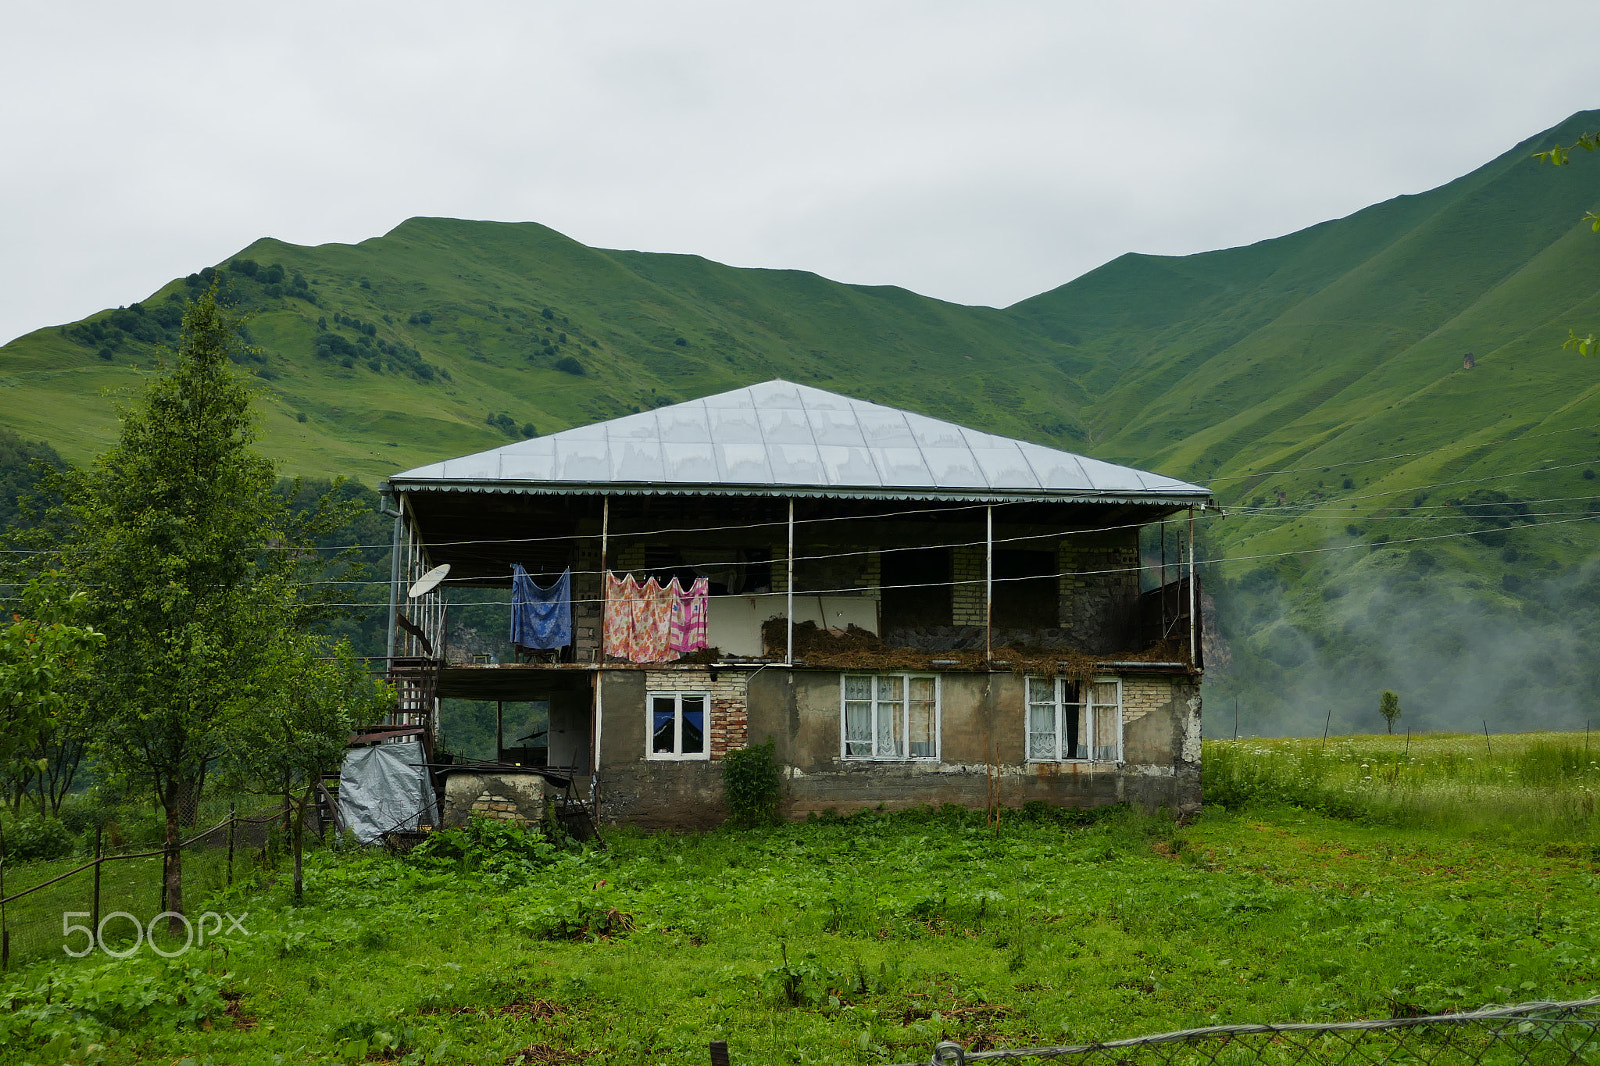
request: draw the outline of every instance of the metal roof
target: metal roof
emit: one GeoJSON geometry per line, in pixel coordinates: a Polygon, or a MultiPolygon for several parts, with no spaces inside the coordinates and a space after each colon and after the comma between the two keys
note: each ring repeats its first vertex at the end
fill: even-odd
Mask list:
{"type": "Polygon", "coordinates": [[[389,479],[395,490],[548,493],[709,494],[1020,501],[1185,504],[1209,500],[1210,490],[1171,478],[969,428],[960,425],[786,381],[771,381],[416,468],[389,479]]]}

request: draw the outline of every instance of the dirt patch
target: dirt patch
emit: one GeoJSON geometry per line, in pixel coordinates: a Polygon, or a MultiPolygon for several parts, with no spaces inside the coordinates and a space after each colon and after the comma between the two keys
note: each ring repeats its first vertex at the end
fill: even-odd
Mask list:
{"type": "Polygon", "coordinates": [[[258,1021],[256,1017],[245,1013],[241,1005],[242,993],[235,991],[225,991],[220,994],[226,1002],[224,1013],[229,1017],[236,1028],[242,1031],[251,1031],[257,1027],[258,1021]]]}
{"type": "Polygon", "coordinates": [[[527,1063],[536,1066],[552,1066],[582,1062],[591,1056],[593,1052],[563,1049],[546,1044],[532,1044],[515,1052],[504,1060],[507,1066],[522,1066],[527,1063]]]}
{"type": "Polygon", "coordinates": [[[420,1008],[416,1013],[420,1015],[440,1014],[459,1015],[473,1015],[480,1014],[513,1017],[522,1020],[540,1020],[557,1018],[572,1013],[569,1008],[549,1000],[537,999],[520,999],[504,1005],[491,1007],[486,1006],[432,1007],[420,1008]]]}

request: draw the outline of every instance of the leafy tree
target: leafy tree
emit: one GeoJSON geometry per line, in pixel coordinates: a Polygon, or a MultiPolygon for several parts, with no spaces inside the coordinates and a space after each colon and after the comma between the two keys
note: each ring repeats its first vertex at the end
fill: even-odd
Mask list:
{"type": "Polygon", "coordinates": [[[1385,720],[1388,732],[1392,734],[1395,722],[1401,718],[1402,714],[1398,695],[1391,690],[1386,690],[1381,694],[1379,712],[1385,720]]]}
{"type": "Polygon", "coordinates": [[[85,603],[85,594],[65,592],[53,574],[27,583],[18,610],[0,630],[0,767],[9,782],[22,781],[22,789],[12,791],[13,808],[19,805],[27,784],[47,768],[39,766],[34,750],[40,737],[54,734],[66,705],[63,693],[71,678],[104,638],[91,627],[77,623],[85,603]]]}
{"type": "MultiPolygon", "coordinates": [[[[1556,145],[1546,151],[1533,154],[1535,159],[1557,166],[1569,165],[1574,149],[1589,152],[1600,151],[1600,131],[1593,133],[1583,134],[1571,145],[1556,145]]],[[[1569,328],[1569,336],[1563,345],[1564,349],[1576,349],[1582,356],[1592,356],[1600,351],[1600,339],[1594,332],[1581,337],[1569,328]]],[[[1589,210],[1581,220],[1590,223],[1593,232],[1600,233],[1600,214],[1589,210]]]]}
{"type": "Polygon", "coordinates": [[[262,694],[252,711],[238,718],[227,746],[226,770],[235,783],[248,790],[283,796],[292,813],[295,901],[303,896],[302,855],[305,811],[323,774],[339,765],[353,727],[378,718],[393,702],[393,691],[370,676],[363,663],[354,658],[347,641],[331,647],[325,639],[280,629],[270,650],[262,694]],[[298,788],[298,801],[289,799],[298,788]]]}
{"type": "Polygon", "coordinates": [[[218,304],[214,286],[199,296],[184,315],[182,347],[147,385],[137,406],[123,412],[119,441],[89,469],[61,475],[59,562],[77,588],[88,593],[88,618],[107,636],[94,673],[94,749],[101,769],[151,794],[165,814],[165,879],[169,910],[183,913],[180,832],[191,820],[208,771],[240,729],[240,721],[267,701],[285,635],[305,627],[315,610],[295,596],[296,572],[315,563],[305,548],[316,527],[334,519],[329,513],[298,521],[277,493],[271,464],[250,449],[255,436],[249,391],[229,359],[241,354],[240,323],[218,304]]]}
{"type": "Polygon", "coordinates": [[[27,441],[9,430],[0,429],[0,530],[24,520],[24,502],[38,493],[44,469],[63,469],[66,463],[48,443],[27,441]]]}

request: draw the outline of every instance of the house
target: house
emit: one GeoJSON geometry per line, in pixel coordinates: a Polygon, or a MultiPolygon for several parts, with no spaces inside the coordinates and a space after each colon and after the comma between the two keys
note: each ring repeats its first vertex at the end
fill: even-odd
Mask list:
{"type": "Polygon", "coordinates": [[[543,791],[561,784],[605,821],[678,828],[715,824],[725,816],[719,763],[727,751],[772,739],[784,776],[783,815],[942,803],[1186,806],[1199,801],[1201,661],[1191,558],[1141,564],[1140,529],[1177,519],[1185,541],[1211,493],[1195,485],[777,379],[410,470],[392,477],[384,491],[396,517],[390,657],[403,700],[398,724],[436,728],[439,698],[490,700],[523,716],[538,707],[545,735],[503,727],[497,765],[453,766],[444,788],[447,821],[478,813],[534,816],[543,791]],[[447,588],[510,589],[515,564],[542,590],[570,574],[570,642],[507,662],[470,662],[446,648],[447,588]],[[647,579],[703,592],[706,647],[675,655],[628,645],[647,579]]]}

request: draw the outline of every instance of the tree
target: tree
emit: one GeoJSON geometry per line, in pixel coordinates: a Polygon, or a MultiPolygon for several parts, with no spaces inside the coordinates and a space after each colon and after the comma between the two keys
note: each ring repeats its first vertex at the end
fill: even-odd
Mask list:
{"type": "Polygon", "coordinates": [[[340,763],[353,727],[374,720],[394,704],[393,691],[372,677],[344,641],[335,645],[309,634],[284,631],[278,633],[266,667],[266,683],[253,710],[239,719],[228,741],[225,770],[237,785],[247,790],[283,796],[292,813],[294,867],[293,890],[296,903],[303,897],[302,855],[305,811],[323,774],[340,763]],[[298,801],[289,799],[297,787],[298,801]]]}
{"type": "Polygon", "coordinates": [[[219,306],[213,284],[185,312],[180,350],[146,385],[138,405],[122,412],[120,438],[90,469],[60,475],[60,566],[87,596],[88,616],[107,637],[93,677],[93,742],[99,768],[152,795],[166,819],[164,872],[168,910],[183,913],[180,831],[192,822],[207,773],[235,734],[240,718],[267,701],[283,635],[300,631],[311,618],[311,608],[295,596],[295,572],[309,563],[309,529],[330,516],[297,521],[274,489],[273,466],[251,450],[254,432],[250,393],[229,359],[246,353],[240,338],[240,322],[219,306]]]}
{"type": "Polygon", "coordinates": [[[1385,720],[1388,732],[1392,734],[1395,722],[1401,718],[1402,714],[1398,695],[1391,690],[1386,690],[1381,694],[1379,712],[1385,720]]]}
{"type": "MultiPolygon", "coordinates": [[[[1600,151],[1600,132],[1581,134],[1573,144],[1564,146],[1559,144],[1546,151],[1533,154],[1535,159],[1557,166],[1569,165],[1572,151],[1580,149],[1587,152],[1600,151]]],[[[1564,350],[1574,348],[1583,356],[1592,356],[1600,351],[1600,337],[1593,333],[1581,337],[1569,328],[1569,336],[1563,345],[1564,350]]],[[[1582,220],[1590,223],[1592,232],[1600,233],[1600,214],[1590,211],[1585,213],[1582,220]]]]}
{"type": "Polygon", "coordinates": [[[83,593],[64,593],[51,575],[31,581],[24,590],[19,609],[0,630],[0,769],[12,790],[13,807],[18,806],[30,785],[39,778],[42,814],[50,765],[40,765],[40,746],[48,747],[61,730],[61,717],[67,708],[63,690],[103,638],[93,627],[75,624],[85,602],[83,593]]]}

